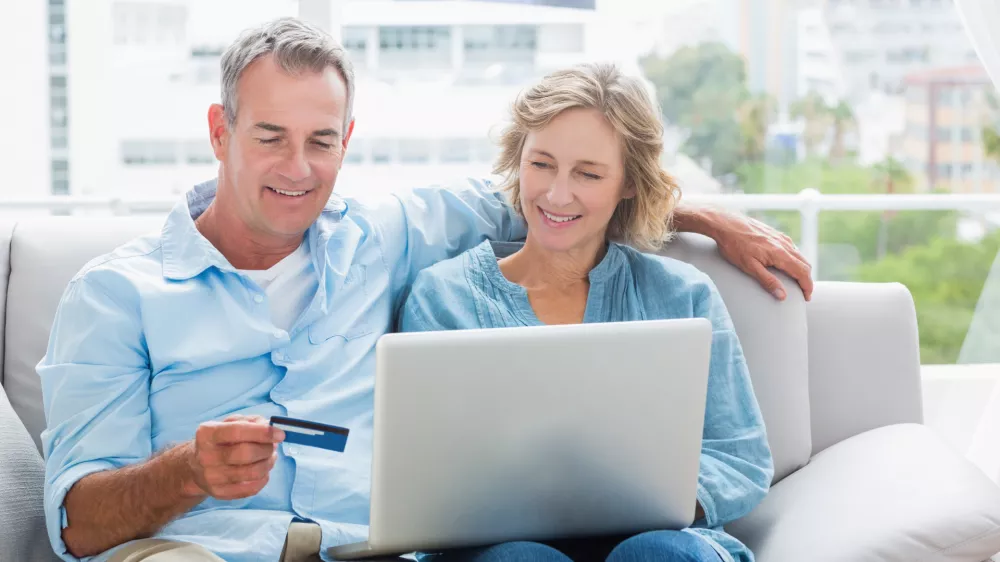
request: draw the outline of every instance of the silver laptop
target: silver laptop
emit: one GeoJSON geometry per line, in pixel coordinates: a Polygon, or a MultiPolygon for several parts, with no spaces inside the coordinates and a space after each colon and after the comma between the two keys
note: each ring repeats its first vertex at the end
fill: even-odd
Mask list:
{"type": "Polygon", "coordinates": [[[329,549],[333,558],[345,560],[491,544],[513,540],[541,540],[684,528],[693,522],[711,344],[711,324],[705,319],[670,320],[385,335],[378,341],[369,541],[329,549]]]}

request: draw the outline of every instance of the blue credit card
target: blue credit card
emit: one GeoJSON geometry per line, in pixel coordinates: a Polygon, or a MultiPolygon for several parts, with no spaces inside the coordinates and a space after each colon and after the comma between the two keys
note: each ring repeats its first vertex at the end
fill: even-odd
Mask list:
{"type": "Polygon", "coordinates": [[[271,416],[270,425],[283,430],[285,434],[284,442],[320,448],[337,452],[341,452],[345,450],[349,432],[347,428],[281,416],[271,416]]]}

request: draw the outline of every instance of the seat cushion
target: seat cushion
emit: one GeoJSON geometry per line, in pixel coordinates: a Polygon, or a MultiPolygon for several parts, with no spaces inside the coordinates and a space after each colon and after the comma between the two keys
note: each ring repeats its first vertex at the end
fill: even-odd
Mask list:
{"type": "Polygon", "coordinates": [[[812,453],[812,435],[810,419],[810,395],[808,371],[808,340],[806,307],[803,296],[796,283],[783,275],[779,276],[787,290],[788,298],[781,303],[760,287],[756,281],[728,263],[718,253],[715,243],[709,238],[694,234],[682,234],[664,248],[663,254],[691,264],[709,275],[719,290],[732,319],[747,361],[756,396],[763,415],[775,464],[775,483],[807,463],[812,453]]]}
{"type": "Polygon", "coordinates": [[[11,273],[8,288],[5,337],[4,372],[4,388],[14,410],[21,419],[40,451],[39,436],[45,425],[39,380],[35,368],[45,352],[52,323],[58,303],[70,279],[89,261],[142,234],[158,231],[163,223],[163,216],[152,218],[94,218],[54,217],[21,221],[15,226],[10,253],[11,273]]]}
{"type": "Polygon", "coordinates": [[[923,425],[901,424],[868,431],[832,446],[817,454],[808,465],[774,486],[762,504],[746,518],[726,528],[751,548],[758,562],[944,562],[980,562],[1000,551],[1000,488],[923,425]]]}

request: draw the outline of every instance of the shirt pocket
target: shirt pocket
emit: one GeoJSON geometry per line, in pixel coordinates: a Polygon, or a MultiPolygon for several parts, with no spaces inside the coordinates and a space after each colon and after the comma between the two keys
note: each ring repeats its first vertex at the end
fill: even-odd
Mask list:
{"type": "Polygon", "coordinates": [[[344,283],[332,300],[329,313],[312,324],[308,330],[309,341],[313,344],[321,344],[333,338],[339,338],[348,341],[360,338],[371,334],[375,331],[372,320],[373,304],[370,300],[367,289],[367,271],[365,265],[353,265],[349,269],[344,283]]]}

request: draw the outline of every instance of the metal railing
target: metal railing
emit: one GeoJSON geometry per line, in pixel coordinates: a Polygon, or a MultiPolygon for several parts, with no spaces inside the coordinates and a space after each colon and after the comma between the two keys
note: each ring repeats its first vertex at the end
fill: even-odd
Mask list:
{"type": "MultiPolygon", "coordinates": [[[[797,241],[801,251],[814,267],[815,275],[819,245],[819,213],[826,211],[895,211],[914,210],[937,211],[959,211],[982,214],[995,213],[1000,217],[1000,194],[824,194],[809,187],[796,194],[721,194],[717,195],[685,194],[684,201],[692,204],[715,206],[743,212],[756,211],[794,211],[800,213],[801,227],[801,239],[797,241]]],[[[85,196],[49,196],[37,198],[0,200],[0,210],[44,210],[67,213],[77,210],[106,211],[114,215],[167,212],[178,202],[179,197],[133,198],[85,196]]]]}

